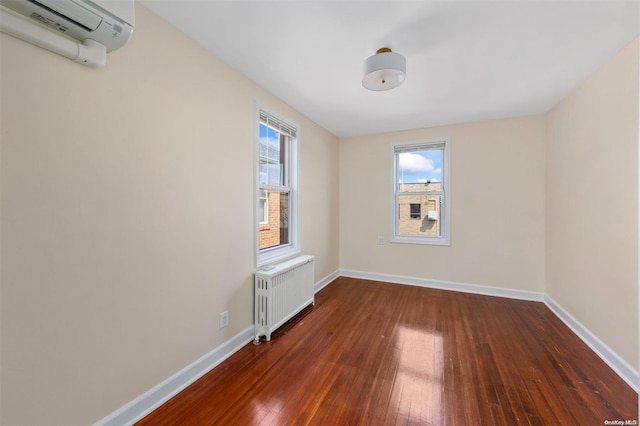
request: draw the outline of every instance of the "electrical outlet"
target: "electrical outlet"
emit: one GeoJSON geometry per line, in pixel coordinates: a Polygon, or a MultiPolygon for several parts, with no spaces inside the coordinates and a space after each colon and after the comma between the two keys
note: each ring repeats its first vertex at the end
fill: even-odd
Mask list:
{"type": "Polygon", "coordinates": [[[219,318],[219,328],[221,329],[227,327],[229,324],[229,320],[228,311],[223,311],[225,312],[220,313],[219,318]]]}
{"type": "Polygon", "coordinates": [[[383,245],[385,241],[384,240],[384,236],[378,236],[377,238],[377,242],[379,245],[383,245]]]}

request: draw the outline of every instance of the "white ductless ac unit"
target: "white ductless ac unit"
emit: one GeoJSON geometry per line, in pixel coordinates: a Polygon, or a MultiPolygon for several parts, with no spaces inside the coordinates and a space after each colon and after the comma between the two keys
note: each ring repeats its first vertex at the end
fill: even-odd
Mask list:
{"type": "Polygon", "coordinates": [[[131,37],[135,22],[134,0],[0,0],[0,31],[11,35],[64,56],[87,66],[103,66],[106,61],[106,53],[121,48],[131,37]]]}

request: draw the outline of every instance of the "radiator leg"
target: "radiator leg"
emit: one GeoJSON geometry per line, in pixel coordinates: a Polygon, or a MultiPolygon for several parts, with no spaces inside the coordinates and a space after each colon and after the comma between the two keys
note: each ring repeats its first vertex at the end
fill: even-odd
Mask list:
{"type": "Polygon", "coordinates": [[[256,336],[255,340],[253,342],[254,345],[260,345],[261,343],[260,337],[258,336],[256,336]]]}

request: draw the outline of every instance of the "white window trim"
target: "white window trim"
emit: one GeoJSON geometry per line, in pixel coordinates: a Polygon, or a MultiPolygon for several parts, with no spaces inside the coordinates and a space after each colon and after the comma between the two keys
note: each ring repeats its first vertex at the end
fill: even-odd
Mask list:
{"type": "Polygon", "coordinates": [[[254,183],[254,240],[256,267],[261,267],[265,265],[278,262],[294,256],[300,253],[300,220],[299,189],[299,163],[298,146],[301,135],[301,130],[299,126],[260,104],[256,102],[255,127],[254,183]],[[260,136],[260,111],[296,129],[296,137],[289,138],[288,155],[289,190],[290,204],[289,221],[290,243],[279,246],[260,250],[259,246],[260,230],[259,198],[260,194],[259,168],[260,156],[259,140],[260,136]]]}
{"type": "Polygon", "coordinates": [[[450,170],[451,142],[449,136],[417,142],[403,143],[396,143],[391,145],[391,204],[391,243],[401,243],[431,245],[447,246],[451,246],[451,187],[450,170]],[[399,223],[397,199],[397,172],[396,147],[409,148],[415,148],[432,145],[440,145],[444,143],[443,166],[444,170],[443,177],[444,204],[441,210],[441,223],[442,236],[438,237],[428,236],[412,236],[398,235],[399,227],[399,223]]]}

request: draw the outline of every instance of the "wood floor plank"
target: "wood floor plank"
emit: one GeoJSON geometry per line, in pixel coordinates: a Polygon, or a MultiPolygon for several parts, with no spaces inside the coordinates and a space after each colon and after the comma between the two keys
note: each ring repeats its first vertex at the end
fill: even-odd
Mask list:
{"type": "Polygon", "coordinates": [[[542,303],[500,298],[341,277],[317,293],[315,307],[307,309],[273,334],[272,341],[256,346],[249,344],[138,423],[142,425],[427,425],[603,425],[605,420],[638,420],[638,395],[599,358],[542,303]]]}

